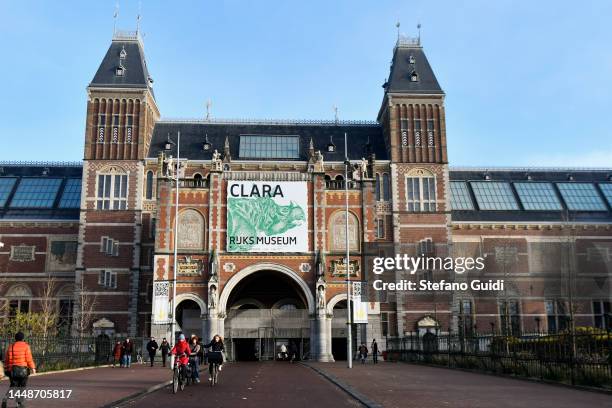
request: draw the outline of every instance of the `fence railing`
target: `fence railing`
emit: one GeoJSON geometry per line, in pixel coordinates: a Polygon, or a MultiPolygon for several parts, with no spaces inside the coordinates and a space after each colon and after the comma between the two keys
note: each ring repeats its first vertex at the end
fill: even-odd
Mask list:
{"type": "Polygon", "coordinates": [[[612,332],[599,331],[591,333],[532,334],[520,337],[508,337],[489,334],[466,336],[452,334],[436,335],[432,333],[389,339],[387,345],[387,360],[400,361],[446,366],[450,368],[472,369],[500,374],[578,385],[612,389],[612,332]]]}
{"type": "MultiPolygon", "coordinates": [[[[30,345],[34,361],[39,372],[49,371],[88,366],[110,364],[113,360],[112,352],[116,341],[124,342],[125,338],[111,338],[106,336],[90,337],[66,337],[51,336],[47,337],[28,337],[24,340],[30,345]]],[[[136,362],[138,352],[143,355],[144,346],[148,340],[147,338],[130,338],[134,345],[132,355],[132,361],[136,362]]],[[[11,337],[0,337],[0,352],[3,360],[6,351],[15,340],[11,337]]]]}

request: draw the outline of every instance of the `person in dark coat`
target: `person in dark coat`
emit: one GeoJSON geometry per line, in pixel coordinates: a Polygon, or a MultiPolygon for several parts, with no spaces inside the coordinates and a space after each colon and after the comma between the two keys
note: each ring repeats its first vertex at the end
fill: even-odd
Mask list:
{"type": "Polygon", "coordinates": [[[289,354],[290,362],[292,363],[296,360],[297,360],[298,349],[295,343],[292,341],[289,346],[289,354]]]}
{"type": "Polygon", "coordinates": [[[223,353],[224,351],[224,344],[222,339],[220,335],[216,334],[213,337],[210,343],[201,345],[202,348],[210,348],[212,352],[216,352],[216,357],[220,358],[216,361],[212,362],[211,361],[209,356],[209,381],[212,381],[212,372],[214,362],[219,364],[218,368],[221,372],[224,361],[223,353]]]}
{"type": "Polygon", "coordinates": [[[131,362],[133,350],[133,343],[130,338],[126,338],[122,345],[122,364],[123,366],[128,368],[131,366],[131,362]]]}
{"type": "Polygon", "coordinates": [[[147,343],[146,348],[149,354],[150,362],[150,366],[153,367],[154,365],[154,361],[157,350],[159,347],[157,342],[156,342],[154,337],[151,337],[150,341],[147,343]]]}
{"type": "Polygon", "coordinates": [[[359,347],[359,354],[361,361],[362,365],[363,363],[364,365],[367,358],[368,350],[365,344],[362,343],[359,347]]]}
{"type": "Polygon", "coordinates": [[[166,366],[167,357],[171,348],[169,343],[167,342],[166,338],[163,338],[160,347],[162,358],[163,367],[167,367],[166,366]]]}
{"type": "Polygon", "coordinates": [[[372,356],[374,365],[375,364],[377,364],[378,360],[378,354],[379,350],[378,349],[378,345],[376,341],[376,339],[373,339],[371,346],[372,356]]]}
{"type": "Polygon", "coordinates": [[[116,343],[113,349],[113,367],[115,367],[117,363],[119,363],[121,368],[122,366],[123,368],[122,353],[122,345],[120,341],[116,341],[116,343]]]}

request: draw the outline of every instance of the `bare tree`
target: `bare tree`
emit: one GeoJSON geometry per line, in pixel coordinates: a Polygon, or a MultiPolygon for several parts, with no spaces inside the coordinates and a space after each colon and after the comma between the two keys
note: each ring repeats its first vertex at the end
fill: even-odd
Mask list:
{"type": "Polygon", "coordinates": [[[84,337],[90,329],[91,325],[96,317],[94,313],[97,303],[97,297],[86,293],[83,280],[82,279],[75,296],[77,303],[75,306],[74,327],[80,337],[84,337]]]}
{"type": "Polygon", "coordinates": [[[59,319],[59,313],[57,301],[55,296],[58,283],[57,279],[53,275],[48,274],[47,279],[44,284],[41,292],[40,309],[40,321],[41,335],[45,338],[51,335],[54,335],[57,328],[57,324],[59,319]]]}

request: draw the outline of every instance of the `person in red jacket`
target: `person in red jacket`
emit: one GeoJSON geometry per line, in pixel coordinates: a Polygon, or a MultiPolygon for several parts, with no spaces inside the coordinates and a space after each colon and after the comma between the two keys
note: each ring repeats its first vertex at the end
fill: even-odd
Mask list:
{"type": "MultiPolygon", "coordinates": [[[[10,390],[16,388],[25,388],[27,384],[27,380],[30,373],[34,374],[36,371],[36,367],[32,357],[30,346],[24,340],[24,333],[18,332],[15,336],[15,342],[7,347],[4,362],[5,375],[9,377],[10,381],[10,388],[8,393],[2,401],[2,408],[6,407],[7,401],[7,397],[10,397],[10,390]]],[[[23,397],[16,398],[20,407],[23,406],[23,397]]]]}
{"type": "Polygon", "coordinates": [[[186,342],[184,334],[181,334],[177,343],[172,349],[170,353],[172,355],[177,355],[180,363],[186,366],[189,361],[189,355],[191,354],[191,350],[188,343],[186,342]]]}

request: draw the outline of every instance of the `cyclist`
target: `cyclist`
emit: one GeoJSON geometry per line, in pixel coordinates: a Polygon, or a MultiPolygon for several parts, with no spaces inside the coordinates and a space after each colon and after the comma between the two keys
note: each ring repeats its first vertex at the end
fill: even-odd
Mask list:
{"type": "Polygon", "coordinates": [[[214,364],[218,364],[218,370],[221,371],[224,362],[223,357],[224,346],[222,338],[217,334],[213,336],[213,337],[210,343],[201,346],[204,348],[210,348],[212,352],[216,352],[218,354],[219,360],[213,362],[209,360],[209,381],[212,381],[213,367],[214,364]]]}
{"type": "Polygon", "coordinates": [[[184,334],[179,335],[179,340],[172,349],[170,353],[172,355],[176,355],[180,364],[186,367],[189,362],[189,354],[191,354],[191,350],[188,343],[186,342],[184,334]]]}

